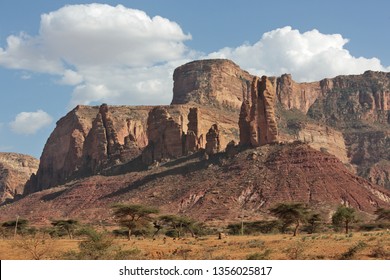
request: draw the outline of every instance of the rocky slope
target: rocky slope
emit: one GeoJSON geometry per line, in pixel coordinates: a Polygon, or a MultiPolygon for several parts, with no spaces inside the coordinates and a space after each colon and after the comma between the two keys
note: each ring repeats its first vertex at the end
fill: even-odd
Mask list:
{"type": "Polygon", "coordinates": [[[175,213],[192,217],[202,221],[213,223],[224,223],[234,220],[238,220],[240,215],[245,215],[249,219],[258,219],[267,216],[267,209],[280,201],[301,201],[325,213],[329,213],[342,202],[359,210],[371,213],[378,207],[390,207],[390,192],[377,186],[347,170],[341,162],[332,155],[319,152],[301,143],[266,145],[253,149],[241,150],[238,146],[228,153],[219,153],[204,161],[201,152],[186,157],[164,163],[157,167],[139,172],[127,172],[121,175],[111,176],[94,176],[36,193],[1,209],[3,218],[13,218],[16,213],[37,223],[47,223],[49,218],[70,217],[90,221],[112,222],[109,207],[116,202],[140,203],[157,207],[164,213],[175,213]]]}
{"type": "Polygon", "coordinates": [[[12,153],[0,153],[0,204],[8,200],[8,201],[13,199],[18,196],[23,195],[24,187],[27,181],[33,173],[37,172],[39,161],[33,157],[25,155],[12,153]]]}

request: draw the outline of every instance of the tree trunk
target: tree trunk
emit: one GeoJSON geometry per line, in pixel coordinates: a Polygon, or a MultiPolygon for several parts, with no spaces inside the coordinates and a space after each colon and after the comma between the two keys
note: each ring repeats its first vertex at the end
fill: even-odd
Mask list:
{"type": "Polygon", "coordinates": [[[131,240],[131,229],[128,229],[128,240],[131,240]]]}
{"type": "Polygon", "coordinates": [[[300,225],[299,221],[298,221],[294,230],[293,236],[296,236],[298,232],[298,229],[300,225]]]}
{"type": "Polygon", "coordinates": [[[346,228],[345,226],[346,232],[347,235],[349,232],[349,221],[346,221],[345,224],[346,228]]]}
{"type": "Polygon", "coordinates": [[[69,239],[73,239],[73,235],[70,229],[66,229],[66,230],[68,234],[69,239]]]}

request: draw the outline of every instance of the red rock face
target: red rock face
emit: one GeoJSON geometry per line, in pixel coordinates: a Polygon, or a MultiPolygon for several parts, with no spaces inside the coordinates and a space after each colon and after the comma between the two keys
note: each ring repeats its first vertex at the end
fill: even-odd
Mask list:
{"type": "Polygon", "coordinates": [[[32,174],[36,173],[40,161],[30,156],[20,154],[10,153],[0,153],[0,204],[7,200],[11,200],[18,196],[22,195],[24,190],[24,186],[29,179],[32,174]]]}
{"type": "Polygon", "coordinates": [[[276,142],[279,140],[278,133],[278,129],[275,116],[275,102],[276,92],[271,82],[267,77],[263,76],[261,80],[257,77],[254,77],[251,86],[251,101],[244,100],[242,104],[239,120],[240,136],[240,144],[246,146],[250,145],[253,147],[258,147],[258,146],[276,142]]]}
{"type": "Polygon", "coordinates": [[[243,95],[246,95],[249,90],[249,85],[253,76],[242,69],[230,60],[219,59],[219,60],[214,59],[212,60],[203,60],[191,62],[177,68],[174,73],[173,77],[174,81],[173,96],[172,104],[187,104],[193,102],[200,105],[213,106],[232,109],[239,110],[243,99],[243,95]]]}
{"type": "Polygon", "coordinates": [[[183,155],[182,142],[182,130],[181,125],[176,122],[171,117],[166,108],[162,107],[156,107],[149,112],[147,129],[148,143],[149,143],[143,154],[143,162],[150,164],[156,161],[160,161],[163,159],[176,158],[183,155]]]}
{"type": "Polygon", "coordinates": [[[203,138],[203,134],[201,134],[201,116],[200,109],[195,107],[196,108],[190,108],[190,110],[188,116],[188,128],[187,133],[185,136],[185,154],[192,153],[197,151],[205,146],[203,138]]]}
{"type": "Polygon", "coordinates": [[[141,150],[147,145],[147,138],[143,128],[146,127],[146,116],[151,107],[110,107],[104,104],[100,107],[78,106],[57,122],[57,127],[50,136],[44,148],[36,177],[31,178],[24,191],[24,195],[37,191],[55,186],[66,182],[79,176],[86,176],[98,173],[101,170],[122,161],[127,161],[141,154],[141,150]]]}
{"type": "Polygon", "coordinates": [[[213,123],[218,125],[219,150],[223,150],[231,140],[247,145],[257,146],[281,140],[288,141],[299,139],[310,142],[313,147],[333,153],[346,163],[354,164],[358,174],[365,175],[368,168],[386,156],[390,150],[388,134],[390,99],[390,74],[375,72],[367,72],[363,75],[343,76],[311,83],[297,83],[292,80],[291,75],[283,75],[279,78],[268,78],[263,81],[241,69],[229,60],[205,60],[188,63],[176,69],[174,75],[174,85],[172,106],[164,106],[170,117],[160,114],[161,120],[154,119],[148,126],[148,116],[153,107],[149,106],[101,106],[103,107],[78,106],[59,121],[56,128],[48,139],[41,157],[39,170],[26,187],[25,194],[59,185],[81,176],[90,176],[117,165],[128,163],[142,154],[149,162],[166,157],[176,158],[206,148],[206,134],[213,123]],[[320,125],[301,125],[295,135],[287,132],[277,128],[276,121],[280,124],[283,119],[280,108],[284,110],[297,110],[315,119],[320,125]],[[380,134],[378,131],[360,133],[349,124],[358,124],[371,130],[379,129],[377,123],[384,127],[380,134]],[[157,143],[153,153],[149,140],[161,138],[162,134],[166,137],[157,143]],[[323,133],[325,125],[335,129],[334,133],[323,133]],[[275,102],[280,106],[275,110],[275,102]],[[324,138],[336,137],[328,141],[324,138]],[[165,128],[162,133],[160,125],[165,128]]]}
{"type": "Polygon", "coordinates": [[[239,121],[240,145],[247,146],[251,145],[251,138],[250,117],[250,104],[248,100],[244,100],[242,104],[240,112],[239,121]]]}
{"type": "Polygon", "coordinates": [[[284,108],[289,109],[297,109],[301,111],[306,114],[309,109],[317,99],[331,89],[333,85],[332,80],[327,79],[320,82],[304,83],[297,83],[292,80],[292,76],[289,74],[285,74],[278,78],[277,79],[277,89],[276,89],[278,101],[282,104],[284,108]]]}
{"type": "Polygon", "coordinates": [[[208,155],[212,155],[218,153],[220,150],[220,135],[219,130],[217,124],[214,124],[209,130],[207,134],[206,135],[206,152],[208,155]]]}

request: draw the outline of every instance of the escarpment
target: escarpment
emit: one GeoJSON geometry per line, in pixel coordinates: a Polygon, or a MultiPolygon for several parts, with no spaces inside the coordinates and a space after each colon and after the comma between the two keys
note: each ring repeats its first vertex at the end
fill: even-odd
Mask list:
{"type": "Polygon", "coordinates": [[[388,185],[388,165],[377,163],[388,160],[387,155],[390,150],[388,135],[390,131],[389,101],[390,91],[390,74],[370,71],[362,75],[341,76],[310,83],[296,83],[288,73],[278,77],[259,77],[252,75],[229,60],[214,59],[190,62],[177,68],[174,73],[173,99],[171,105],[157,106],[78,106],[57,122],[57,126],[48,139],[42,154],[37,174],[31,177],[24,190],[26,194],[54,187],[78,178],[101,174],[109,174],[113,167],[133,164],[137,159],[137,166],[152,164],[157,161],[172,160],[201,151],[213,154],[223,151],[231,140],[244,146],[257,147],[272,143],[302,141],[317,150],[334,155],[358,174],[382,185],[388,185]]]}

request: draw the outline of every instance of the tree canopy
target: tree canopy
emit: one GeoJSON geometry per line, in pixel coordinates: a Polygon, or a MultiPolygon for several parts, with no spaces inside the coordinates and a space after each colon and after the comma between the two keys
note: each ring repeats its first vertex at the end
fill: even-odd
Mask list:
{"type": "Polygon", "coordinates": [[[174,231],[176,236],[180,238],[182,235],[184,231],[186,231],[190,232],[193,237],[194,235],[194,228],[193,228],[196,222],[193,220],[187,217],[172,215],[164,215],[160,217],[159,216],[160,223],[165,226],[174,231]]]}
{"type": "Polygon", "coordinates": [[[335,213],[333,214],[332,219],[333,226],[340,227],[343,223],[345,227],[345,233],[348,234],[349,232],[349,228],[351,223],[356,222],[357,218],[356,217],[356,213],[354,208],[349,207],[342,205],[337,208],[337,209],[335,213]]]}
{"type": "Polygon", "coordinates": [[[307,221],[309,211],[307,207],[307,206],[302,203],[281,203],[270,209],[270,212],[275,216],[282,220],[284,224],[284,228],[285,228],[293,224],[295,225],[293,236],[295,236],[298,234],[298,230],[301,224],[307,221]]]}
{"type": "Polygon", "coordinates": [[[128,239],[130,240],[133,231],[138,228],[143,227],[149,222],[151,221],[151,214],[158,214],[159,210],[155,208],[142,205],[134,204],[116,204],[112,206],[114,216],[118,223],[122,226],[128,228],[128,239]]]}
{"type": "Polygon", "coordinates": [[[54,220],[54,221],[50,223],[55,227],[62,230],[66,231],[70,239],[73,239],[74,232],[77,227],[79,226],[79,222],[77,220],[69,219],[67,220],[54,220]]]}

